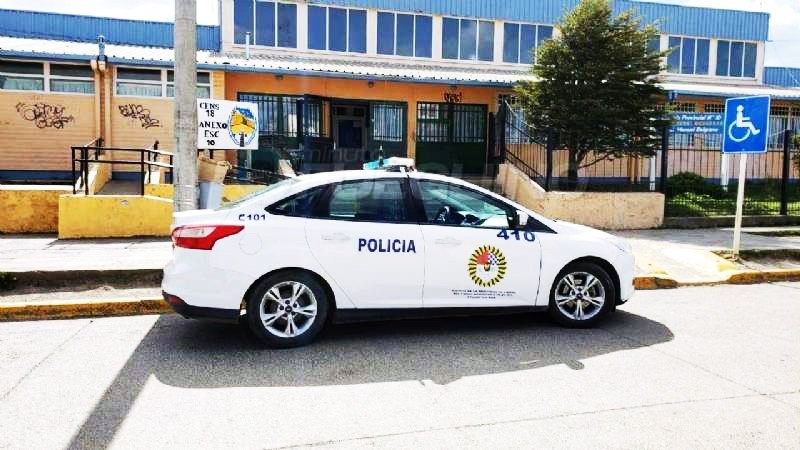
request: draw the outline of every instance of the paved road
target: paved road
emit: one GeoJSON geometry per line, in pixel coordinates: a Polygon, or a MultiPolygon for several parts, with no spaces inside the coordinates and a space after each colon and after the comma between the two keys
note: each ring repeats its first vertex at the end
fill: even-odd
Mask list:
{"type": "Polygon", "coordinates": [[[187,448],[265,448],[313,445],[325,448],[522,448],[798,448],[800,436],[800,282],[768,285],[708,287],[642,292],[599,329],[582,331],[556,328],[537,315],[363,324],[334,327],[312,346],[284,351],[263,350],[239,327],[184,320],[176,315],[0,324],[0,448],[187,448]]]}

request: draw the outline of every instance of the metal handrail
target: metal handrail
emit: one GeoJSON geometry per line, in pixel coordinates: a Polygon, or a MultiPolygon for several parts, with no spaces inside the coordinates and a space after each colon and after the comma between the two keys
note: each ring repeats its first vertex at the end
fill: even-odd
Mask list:
{"type": "Polygon", "coordinates": [[[158,140],[150,148],[111,148],[102,146],[103,140],[99,138],[84,146],[71,146],[72,158],[72,180],[73,194],[77,193],[77,185],[78,179],[76,171],[76,163],[80,164],[80,171],[85,195],[89,195],[89,163],[100,164],[139,165],[140,169],[140,196],[145,194],[145,183],[149,180],[151,167],[157,167],[169,169],[169,177],[172,178],[174,165],[173,161],[174,153],[158,150],[158,140]],[[139,160],[100,160],[99,155],[114,151],[139,152],[139,160]],[[158,162],[158,156],[169,156],[169,163],[158,162]],[[93,157],[89,156],[89,151],[94,151],[93,157]],[[80,157],[76,157],[76,152],[80,152],[80,157]],[[144,171],[146,166],[148,170],[144,171]]]}
{"type": "Polygon", "coordinates": [[[258,181],[258,179],[252,179],[254,177],[244,178],[234,175],[227,175],[226,179],[230,180],[247,182],[251,184],[268,185],[281,180],[292,177],[275,172],[238,166],[231,166],[229,173],[236,174],[243,172],[250,174],[254,174],[261,177],[264,181],[258,181]]]}

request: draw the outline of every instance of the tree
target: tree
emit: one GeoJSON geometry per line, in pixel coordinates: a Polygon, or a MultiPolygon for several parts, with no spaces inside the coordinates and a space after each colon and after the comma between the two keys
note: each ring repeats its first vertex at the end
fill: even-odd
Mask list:
{"type": "Polygon", "coordinates": [[[793,147],[795,151],[793,158],[794,163],[798,171],[800,171],[800,134],[795,134],[793,138],[793,147]]]}
{"type": "Polygon", "coordinates": [[[666,93],[657,83],[661,65],[661,58],[668,53],[650,49],[648,43],[658,36],[655,24],[642,25],[641,20],[628,10],[613,18],[612,9],[607,0],[584,0],[557,25],[559,33],[539,46],[531,71],[539,80],[535,82],[522,82],[515,88],[524,109],[526,119],[535,129],[555,131],[560,145],[569,150],[568,180],[570,189],[576,189],[579,168],[590,166],[604,160],[630,155],[652,156],[660,145],[660,130],[669,124],[666,111],[657,108],[657,104],[665,99],[666,93]]]}

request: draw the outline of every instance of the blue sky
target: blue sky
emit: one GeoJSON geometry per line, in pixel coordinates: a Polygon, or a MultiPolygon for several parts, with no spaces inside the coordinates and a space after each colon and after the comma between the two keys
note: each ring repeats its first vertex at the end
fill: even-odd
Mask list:
{"type": "MultiPolygon", "coordinates": [[[[663,0],[659,2],[695,6],[770,12],[770,34],[766,52],[766,65],[800,67],[800,0],[663,0]]],[[[89,15],[101,15],[113,17],[144,20],[171,21],[174,16],[174,8],[172,2],[161,0],[34,0],[0,0],[0,8],[23,9],[89,15]]],[[[218,0],[197,0],[198,10],[198,24],[218,24],[218,0]]]]}

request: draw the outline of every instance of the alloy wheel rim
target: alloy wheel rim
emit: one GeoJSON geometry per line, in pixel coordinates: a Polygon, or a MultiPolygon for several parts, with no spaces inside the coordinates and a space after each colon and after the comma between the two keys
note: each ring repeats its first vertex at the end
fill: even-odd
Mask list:
{"type": "Polygon", "coordinates": [[[605,291],[602,282],[595,276],[586,272],[572,272],[562,277],[556,287],[554,299],[557,307],[562,314],[574,320],[581,321],[588,320],[600,313],[605,303],[605,291]]]}
{"type": "Polygon", "coordinates": [[[306,332],[314,323],[317,315],[317,299],[309,287],[302,283],[294,281],[285,281],[272,286],[262,297],[259,308],[260,319],[266,330],[277,337],[286,338],[291,338],[299,336],[306,332]]]}

